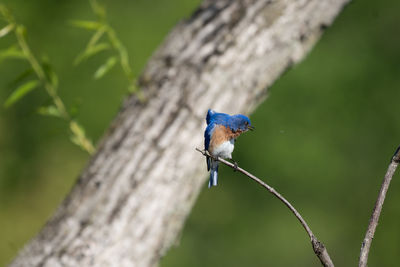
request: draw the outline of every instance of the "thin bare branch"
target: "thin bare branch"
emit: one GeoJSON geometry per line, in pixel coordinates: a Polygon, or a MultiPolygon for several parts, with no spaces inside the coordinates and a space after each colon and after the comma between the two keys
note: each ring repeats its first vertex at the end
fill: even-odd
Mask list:
{"type": "Polygon", "coordinates": [[[359,267],[363,267],[367,266],[368,256],[373,237],[374,237],[375,231],[378,224],[379,219],[380,215],[387,191],[389,187],[390,183],[400,161],[400,145],[396,151],[392,158],[382,183],[380,191],[371,216],[365,237],[362,243],[359,261],[359,267]]]}
{"type": "Polygon", "coordinates": [[[325,246],[315,236],[308,225],[299,212],[295,209],[291,203],[287,200],[279,193],[275,189],[264,182],[262,180],[243,169],[232,163],[228,161],[218,157],[214,157],[206,151],[197,148],[195,149],[204,155],[204,156],[208,156],[242,173],[248,177],[253,180],[266,189],[286,205],[299,221],[307,233],[311,240],[312,245],[314,252],[321,262],[323,266],[327,266],[332,267],[334,265],[329,255],[325,246]]]}

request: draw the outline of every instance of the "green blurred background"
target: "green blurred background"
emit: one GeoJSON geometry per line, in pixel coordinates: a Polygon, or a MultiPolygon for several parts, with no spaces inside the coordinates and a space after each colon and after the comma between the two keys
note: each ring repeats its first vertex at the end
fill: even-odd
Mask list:
{"type": "MultiPolygon", "coordinates": [[[[233,156],[241,166],[262,178],[292,201],[308,222],[316,235],[324,242],[337,266],[356,266],[361,243],[382,179],[392,154],[400,141],[400,51],[400,2],[396,0],[366,0],[350,3],[306,59],[283,76],[270,90],[268,99],[252,114],[251,119],[257,130],[240,138],[233,156]]],[[[319,262],[313,254],[306,234],[294,217],[284,206],[264,190],[242,175],[222,167],[219,186],[210,190],[203,190],[188,220],[178,243],[162,260],[161,266],[319,266],[319,262]]],[[[0,107],[0,267],[12,259],[24,243],[37,233],[67,193],[88,159],[87,154],[69,142],[66,124],[60,120],[35,114],[37,107],[50,102],[44,90],[36,90],[8,110],[0,107]]],[[[68,106],[80,105],[79,121],[95,141],[99,139],[115,115],[126,92],[127,80],[118,66],[100,81],[93,80],[93,73],[106,58],[106,52],[78,66],[73,66],[73,60],[82,50],[91,35],[86,31],[71,27],[66,21],[73,19],[94,19],[88,1],[10,0],[2,2],[10,8],[18,20],[28,27],[28,40],[35,53],[49,58],[60,79],[60,94],[68,106]]],[[[152,53],[175,23],[191,14],[200,1],[167,0],[106,0],[106,5],[110,22],[127,48],[135,73],[139,73],[152,53]]],[[[369,266],[396,266],[400,248],[400,175],[396,174],[388,194],[379,226],[372,247],[369,266]]],[[[4,61],[0,66],[0,102],[4,102],[13,89],[9,83],[29,66],[21,61],[4,61]]],[[[10,37],[0,39],[0,49],[6,48],[16,41],[10,37]]]]}

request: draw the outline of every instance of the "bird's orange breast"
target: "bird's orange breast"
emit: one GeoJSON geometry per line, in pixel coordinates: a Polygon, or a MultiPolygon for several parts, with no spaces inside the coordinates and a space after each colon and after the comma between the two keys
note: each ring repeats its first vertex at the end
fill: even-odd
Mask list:
{"type": "Polygon", "coordinates": [[[223,143],[232,139],[234,139],[238,137],[244,131],[239,130],[237,131],[233,131],[228,127],[226,127],[222,125],[217,125],[213,132],[210,142],[209,149],[208,149],[210,152],[223,143]]]}

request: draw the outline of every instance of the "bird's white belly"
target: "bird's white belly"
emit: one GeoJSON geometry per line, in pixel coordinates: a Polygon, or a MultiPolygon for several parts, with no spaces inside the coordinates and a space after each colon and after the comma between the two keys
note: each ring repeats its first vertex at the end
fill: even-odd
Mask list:
{"type": "Polygon", "coordinates": [[[212,153],[213,156],[230,159],[232,158],[232,155],[231,155],[234,149],[234,139],[229,140],[231,141],[226,141],[219,145],[220,146],[215,147],[212,153]]]}

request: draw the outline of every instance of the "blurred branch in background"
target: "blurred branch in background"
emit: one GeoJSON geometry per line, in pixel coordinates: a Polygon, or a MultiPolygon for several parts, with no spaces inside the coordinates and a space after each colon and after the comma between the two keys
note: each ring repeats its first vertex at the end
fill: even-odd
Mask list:
{"type": "Polygon", "coordinates": [[[8,24],[0,30],[0,38],[10,33],[14,33],[16,38],[17,43],[9,48],[4,50],[0,51],[0,62],[5,59],[13,58],[26,60],[30,64],[30,69],[18,77],[15,83],[19,83],[33,73],[36,77],[24,83],[15,89],[7,99],[4,105],[7,109],[21,99],[33,90],[41,86],[44,88],[51,99],[52,105],[40,107],[37,113],[44,115],[57,117],[64,120],[68,123],[71,134],[71,141],[84,150],[91,154],[95,151],[94,147],[90,139],[86,136],[84,128],[76,121],[68,110],[57,92],[58,86],[58,77],[46,59],[39,61],[30,48],[26,38],[27,32],[26,27],[16,21],[10,11],[4,5],[0,5],[0,12],[1,18],[8,24]]]}
{"type": "Polygon", "coordinates": [[[306,231],[311,240],[312,246],[315,254],[320,260],[323,266],[333,267],[334,265],[328,253],[326,248],[323,243],[318,240],[306,222],[302,217],[300,213],[293,207],[294,206],[272,187],[267,184],[257,177],[253,175],[245,170],[230,162],[221,158],[214,157],[206,151],[201,150],[197,148],[195,149],[204,155],[212,158],[242,173],[259,184],[266,189],[277,198],[286,205],[299,221],[303,227],[306,231]]]}
{"type": "Polygon", "coordinates": [[[97,16],[97,21],[77,20],[70,21],[73,26],[91,31],[95,31],[87,44],[85,50],[76,57],[75,62],[76,65],[103,51],[109,50],[113,50],[115,53],[108,57],[105,63],[100,66],[94,73],[94,79],[100,79],[105,75],[119,62],[125,75],[127,78],[129,83],[128,90],[130,93],[134,93],[139,97],[141,97],[140,91],[138,90],[136,78],[129,63],[129,57],[125,47],[117,36],[116,32],[108,22],[105,6],[99,4],[96,0],[89,0],[93,13],[97,16]]]}
{"type": "Polygon", "coordinates": [[[393,156],[389,165],[383,181],[381,187],[378,197],[373,210],[364,240],[363,240],[360,254],[359,263],[359,267],[365,267],[367,266],[369,250],[372,242],[382,209],[386,194],[393,176],[395,172],[400,161],[400,145],[393,156]]]}

